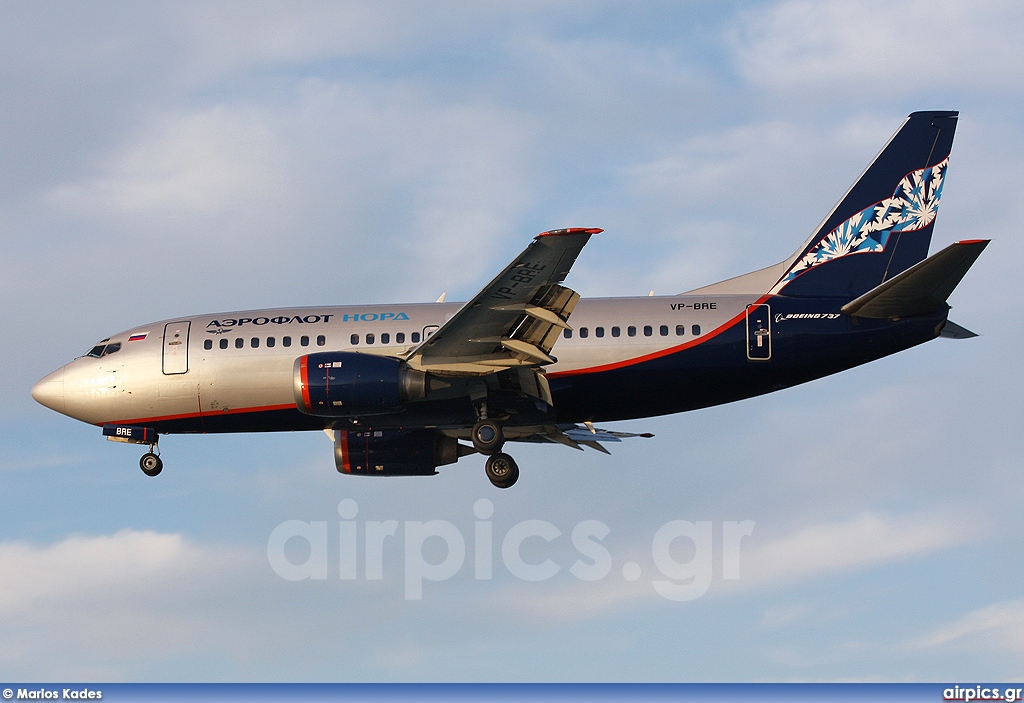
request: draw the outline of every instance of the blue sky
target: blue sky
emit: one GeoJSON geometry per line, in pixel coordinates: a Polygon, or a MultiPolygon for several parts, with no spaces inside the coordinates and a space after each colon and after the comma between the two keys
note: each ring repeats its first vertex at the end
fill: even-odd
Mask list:
{"type": "MultiPolygon", "coordinates": [[[[1019,680],[1024,677],[1024,520],[1020,511],[1021,329],[1015,323],[1019,285],[1024,53],[1019,2],[889,2],[601,3],[177,3],[4,4],[0,9],[0,155],[0,287],[4,300],[0,475],[0,678],[47,680],[1019,680]],[[554,446],[516,449],[523,475],[514,490],[498,492],[487,483],[479,456],[430,478],[371,481],[338,476],[322,433],[165,438],[165,473],[149,480],[137,468],[138,452],[32,402],[34,381],[117,330],[177,315],[255,307],[467,299],[539,231],[564,226],[602,227],[567,280],[583,296],[676,293],[782,260],[803,241],[910,111],[958,108],[961,117],[932,249],[966,237],[995,239],[952,298],[952,319],[983,336],[965,343],[940,340],[832,378],[734,405],[618,426],[658,436],[614,447],[611,457],[554,446]],[[473,545],[474,503],[492,500],[495,543],[523,520],[550,522],[562,536],[526,542],[523,558],[562,567],[546,581],[521,581],[496,558],[492,579],[475,579],[471,558],[451,579],[425,583],[422,601],[405,600],[402,537],[411,521],[447,520],[473,545]],[[714,576],[705,596],[682,603],[656,593],[653,536],[671,520],[712,523],[714,576]],[[285,520],[328,523],[330,578],[292,582],[278,577],[267,560],[269,535],[285,520]],[[357,522],[398,520],[398,538],[384,549],[382,580],[337,578],[338,503],[357,502],[357,522]],[[572,529],[588,519],[605,523],[612,571],[594,582],[573,577],[572,529]],[[741,549],[739,580],[723,580],[720,546],[726,521],[755,522],[741,549]],[[622,571],[632,561],[642,574],[631,582],[622,571]]],[[[435,541],[424,553],[436,563],[446,554],[435,541]]]]}

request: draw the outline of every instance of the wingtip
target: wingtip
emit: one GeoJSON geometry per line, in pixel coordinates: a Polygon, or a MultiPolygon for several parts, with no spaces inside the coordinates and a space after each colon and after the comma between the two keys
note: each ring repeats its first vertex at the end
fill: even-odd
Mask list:
{"type": "Polygon", "coordinates": [[[551,236],[560,236],[583,233],[594,235],[602,232],[605,230],[598,228],[567,228],[563,229],[557,229],[544,232],[537,235],[536,238],[551,236]]]}

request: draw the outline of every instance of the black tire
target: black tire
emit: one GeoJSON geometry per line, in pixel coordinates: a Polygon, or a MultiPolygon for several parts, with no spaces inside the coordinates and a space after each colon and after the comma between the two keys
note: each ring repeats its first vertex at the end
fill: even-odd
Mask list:
{"type": "Polygon", "coordinates": [[[154,477],[160,474],[163,467],[162,461],[155,453],[145,453],[140,460],[140,467],[147,476],[154,477]]]}
{"type": "Polygon", "coordinates": [[[486,473],[488,478],[494,486],[504,489],[513,486],[517,481],[519,477],[519,469],[516,463],[512,457],[503,453],[498,453],[488,457],[485,467],[486,473]]]}
{"type": "Polygon", "coordinates": [[[480,453],[486,455],[492,455],[498,453],[501,449],[504,443],[504,436],[500,425],[492,420],[481,420],[474,425],[471,432],[471,439],[476,450],[480,453]]]}

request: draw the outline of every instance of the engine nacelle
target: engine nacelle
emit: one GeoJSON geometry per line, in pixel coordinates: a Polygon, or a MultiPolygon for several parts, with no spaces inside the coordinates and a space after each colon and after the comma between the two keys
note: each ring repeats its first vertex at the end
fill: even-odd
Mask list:
{"type": "Polygon", "coordinates": [[[398,411],[405,402],[422,398],[425,393],[425,374],[410,368],[399,359],[352,352],[319,352],[296,358],[293,368],[293,391],[297,408],[307,414],[330,417],[384,414],[398,411]]]}
{"type": "Polygon", "coordinates": [[[372,476],[394,476],[435,475],[437,466],[454,463],[462,456],[474,452],[472,448],[459,444],[456,438],[446,436],[435,430],[418,430],[393,430],[335,431],[335,457],[337,470],[342,473],[372,476]]]}

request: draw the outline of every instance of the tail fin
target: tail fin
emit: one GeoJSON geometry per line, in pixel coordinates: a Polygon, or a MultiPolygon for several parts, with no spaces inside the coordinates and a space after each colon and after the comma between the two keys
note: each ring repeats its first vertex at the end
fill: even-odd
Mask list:
{"type": "Polygon", "coordinates": [[[772,293],[796,296],[858,297],[924,259],[927,255],[958,116],[956,111],[913,112],[807,243],[787,263],[785,272],[772,289],[772,293]]]}

